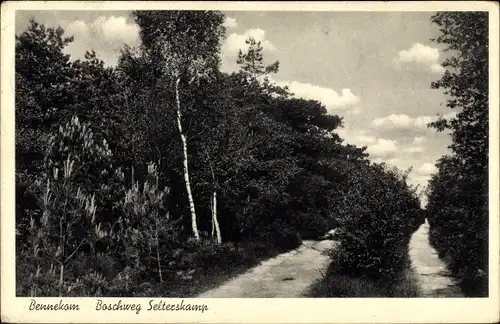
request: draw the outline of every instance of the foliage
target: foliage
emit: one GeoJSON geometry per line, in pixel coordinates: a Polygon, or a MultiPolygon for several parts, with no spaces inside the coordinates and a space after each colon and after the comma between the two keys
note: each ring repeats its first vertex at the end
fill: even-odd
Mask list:
{"type": "Polygon", "coordinates": [[[374,297],[379,298],[396,297],[400,298],[419,297],[420,293],[418,283],[412,270],[409,260],[406,260],[404,268],[396,277],[389,279],[375,280],[364,277],[356,276],[347,273],[333,261],[320,279],[312,285],[306,293],[306,297],[322,297],[345,298],[374,297]]]}
{"type": "Polygon", "coordinates": [[[406,174],[402,174],[397,170],[388,169],[385,165],[374,165],[370,166],[360,166],[354,169],[349,181],[347,190],[337,208],[340,216],[340,230],[337,235],[341,245],[340,249],[334,251],[332,256],[346,273],[377,279],[384,278],[393,278],[398,275],[403,268],[410,236],[416,228],[414,224],[419,221],[418,217],[420,212],[419,201],[415,192],[408,189],[406,183],[406,174]]]}
{"type": "Polygon", "coordinates": [[[94,142],[93,134],[86,124],[81,124],[75,116],[71,121],[48,138],[47,147],[42,175],[37,181],[37,186],[41,193],[39,202],[42,213],[38,218],[31,216],[29,228],[31,250],[34,269],[30,278],[33,279],[31,291],[32,296],[39,294],[40,277],[47,274],[54,277],[57,267],[59,279],[58,287],[59,295],[70,291],[72,282],[65,281],[65,274],[66,266],[72,263],[75,256],[81,253],[84,245],[88,246],[93,250],[95,246],[106,235],[96,214],[97,205],[94,184],[100,182],[99,176],[89,183],[90,168],[99,175],[104,175],[108,172],[105,165],[110,161],[111,153],[105,141],[101,145],[94,142]],[[50,271],[42,267],[47,267],[46,262],[50,262],[50,271]]]}
{"type": "Polygon", "coordinates": [[[430,226],[431,241],[439,252],[448,262],[453,272],[461,278],[464,290],[468,294],[474,296],[485,296],[488,292],[488,112],[488,47],[488,14],[481,12],[456,12],[452,13],[439,13],[433,16],[432,21],[440,27],[441,34],[435,41],[446,46],[451,55],[443,64],[447,70],[442,78],[432,84],[432,88],[443,89],[450,99],[446,102],[448,107],[458,111],[456,117],[448,121],[442,119],[430,125],[439,131],[450,130],[452,135],[451,155],[442,157],[437,164],[438,172],[432,177],[429,187],[427,212],[430,226]]]}
{"type": "Polygon", "coordinates": [[[278,72],[279,61],[266,65],[261,44],[253,39],[247,41],[248,49],[238,54],[239,70],[229,74],[220,71],[220,46],[225,33],[223,13],[212,11],[136,11],[131,15],[140,28],[141,45],[137,48],[123,47],[117,66],[106,68],[95,52],[87,52],[83,60],[72,61],[63,51],[73,38],[65,38],[62,28],[46,28],[33,21],[26,31],[16,38],[16,154],[18,277],[31,275],[29,285],[18,287],[18,294],[56,295],[79,296],[150,296],[156,294],[194,293],[201,280],[217,282],[217,274],[224,278],[277,253],[297,248],[303,239],[317,239],[337,225],[343,229],[341,265],[359,274],[392,276],[399,270],[419,209],[414,190],[406,185],[405,176],[381,166],[370,164],[365,149],[345,144],[336,132],[342,125],[342,117],[329,114],[321,102],[294,98],[287,88],[276,85],[270,76],[278,72]],[[214,192],[217,198],[216,213],[222,235],[222,244],[216,245],[211,237],[214,192]],[[201,241],[192,241],[192,209],[188,202],[194,202],[201,241]],[[188,165],[192,194],[185,188],[188,165]]]}
{"type": "Polygon", "coordinates": [[[158,174],[156,165],[153,163],[148,164],[148,176],[141,189],[137,182],[125,193],[124,198],[117,204],[121,215],[115,224],[113,224],[113,229],[110,235],[123,257],[124,264],[128,265],[132,270],[137,269],[155,269],[161,283],[163,281],[162,272],[162,260],[160,256],[160,250],[167,244],[175,239],[176,232],[174,227],[170,220],[168,211],[165,205],[165,199],[168,194],[168,188],[160,190],[158,182],[158,174]]]}

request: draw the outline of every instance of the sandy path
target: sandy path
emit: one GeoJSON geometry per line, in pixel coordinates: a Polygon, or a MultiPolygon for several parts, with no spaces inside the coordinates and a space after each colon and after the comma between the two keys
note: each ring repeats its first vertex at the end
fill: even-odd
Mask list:
{"type": "Polygon", "coordinates": [[[418,282],[422,297],[464,297],[455,280],[450,276],[445,264],[438,256],[437,251],[429,244],[429,225],[427,221],[414,233],[410,242],[410,246],[409,253],[412,265],[418,282]]]}
{"type": "Polygon", "coordinates": [[[328,240],[322,241],[304,241],[302,246],[292,251],[278,255],[277,257],[265,261],[244,273],[228,281],[221,286],[208,291],[197,296],[201,298],[221,298],[225,297],[244,298],[254,297],[259,298],[292,297],[301,297],[314,282],[322,276],[322,271],[325,271],[330,262],[328,256],[322,254],[322,252],[335,246],[336,242],[328,240]]]}

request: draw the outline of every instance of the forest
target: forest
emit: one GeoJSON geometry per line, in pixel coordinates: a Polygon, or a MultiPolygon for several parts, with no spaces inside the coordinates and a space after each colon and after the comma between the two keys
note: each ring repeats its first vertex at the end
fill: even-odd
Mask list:
{"type": "Polygon", "coordinates": [[[330,255],[338,270],[351,276],[387,283],[397,283],[408,263],[408,243],[413,232],[428,218],[435,246],[460,274],[473,270],[487,271],[484,261],[487,250],[487,110],[487,53],[481,45],[471,51],[469,39],[460,34],[470,32],[482,21],[456,14],[440,13],[433,20],[445,30],[438,40],[466,53],[445,63],[451,68],[468,67],[457,74],[448,72],[434,87],[449,89],[452,98],[447,105],[463,109],[455,121],[435,123],[439,130],[452,128],[454,154],[439,161],[439,172],[431,179],[428,210],[421,209],[417,188],[406,184],[410,172],[370,161],[366,148],[349,145],[336,133],[343,124],[342,116],[330,115],[321,102],[295,98],[288,88],[275,85],[270,77],[279,71],[279,62],[265,62],[261,44],[250,37],[238,56],[239,70],[231,73],[221,72],[220,48],[225,35],[224,14],[216,11],[134,11],[132,16],[140,31],[141,45],[136,48],[123,46],[117,65],[109,68],[93,51],[88,51],[84,60],[73,60],[63,51],[74,39],[61,28],[48,28],[31,19],[30,26],[16,37],[15,66],[16,152],[16,292],[18,296],[191,296],[264,260],[300,246],[303,239],[317,239],[332,228],[338,228],[339,247],[330,255]],[[485,72],[481,79],[470,71],[485,72]],[[466,266],[456,260],[472,260],[466,266]],[[471,184],[478,190],[471,196],[471,184]]]}

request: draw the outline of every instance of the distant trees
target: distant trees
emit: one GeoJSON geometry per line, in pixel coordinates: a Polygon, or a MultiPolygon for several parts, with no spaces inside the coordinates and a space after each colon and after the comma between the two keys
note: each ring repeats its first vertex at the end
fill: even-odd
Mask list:
{"type": "Polygon", "coordinates": [[[297,247],[303,238],[317,238],[339,223],[345,230],[342,243],[349,264],[374,270],[401,257],[389,257],[399,244],[405,245],[417,206],[412,190],[399,175],[383,167],[370,164],[364,149],[345,144],[335,131],[343,125],[340,116],[329,115],[321,102],[293,98],[289,90],[272,83],[271,75],[279,70],[279,62],[265,64],[261,43],[248,39],[248,48],[238,54],[239,70],[229,74],[220,72],[220,44],[225,32],[222,13],[210,11],[135,11],[132,16],[140,28],[141,46],[137,48],[124,47],[116,67],[106,67],[94,52],[88,52],[83,60],[70,61],[62,49],[73,39],[64,37],[62,29],[50,29],[33,22],[16,40],[16,151],[18,255],[18,293],[22,295],[145,295],[173,293],[187,281],[193,287],[214,269],[220,271],[254,264],[257,259],[297,247]],[[21,281],[25,277],[33,278],[27,286],[21,281]],[[375,246],[379,249],[369,258],[375,246]]]}
{"type": "Polygon", "coordinates": [[[460,277],[464,288],[467,293],[474,296],[485,296],[488,292],[488,131],[488,88],[489,82],[488,47],[488,13],[480,12],[442,12],[433,16],[432,21],[440,27],[441,35],[434,40],[438,43],[447,45],[447,50],[453,55],[444,61],[443,65],[447,70],[442,78],[432,84],[432,88],[443,89],[448,96],[447,106],[458,111],[457,116],[449,121],[441,119],[430,125],[440,131],[450,130],[452,137],[451,154],[440,159],[437,165],[438,171],[432,178],[429,184],[427,213],[431,229],[431,241],[449,264],[454,273],[460,277]]]}

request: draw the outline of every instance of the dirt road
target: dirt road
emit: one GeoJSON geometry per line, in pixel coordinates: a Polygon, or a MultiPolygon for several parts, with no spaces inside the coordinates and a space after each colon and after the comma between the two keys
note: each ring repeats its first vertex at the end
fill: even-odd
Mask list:
{"type": "Polygon", "coordinates": [[[335,246],[336,242],[329,240],[321,241],[304,241],[302,246],[292,251],[278,255],[277,257],[265,261],[244,273],[216,288],[196,296],[202,298],[222,298],[226,297],[241,298],[270,298],[301,297],[314,282],[322,276],[322,271],[325,271],[330,262],[328,256],[321,253],[335,246]]]}
{"type": "Polygon", "coordinates": [[[435,249],[429,244],[429,225],[427,221],[413,234],[410,244],[409,254],[416,277],[418,281],[422,297],[464,297],[455,279],[451,277],[449,272],[446,267],[445,263],[439,258],[435,249]]]}

